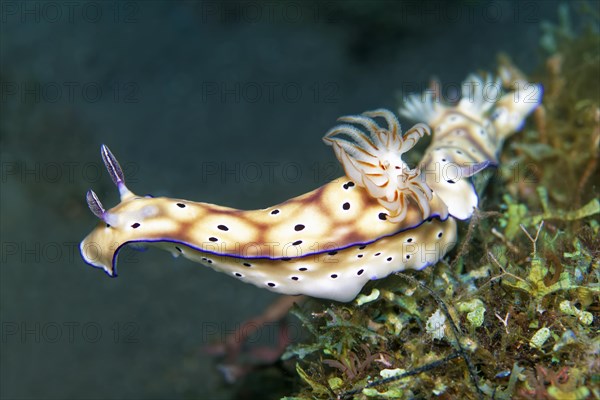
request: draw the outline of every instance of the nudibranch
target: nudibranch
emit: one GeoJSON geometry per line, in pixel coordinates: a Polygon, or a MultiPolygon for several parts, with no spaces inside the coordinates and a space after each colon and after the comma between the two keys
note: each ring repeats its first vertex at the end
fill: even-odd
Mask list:
{"type": "MultiPolygon", "coordinates": [[[[79,245],[84,262],[102,269],[110,276],[115,276],[118,251],[128,244],[149,244],[182,256],[245,282],[283,294],[303,295],[340,301],[352,301],[368,281],[383,278],[396,271],[411,269],[419,270],[438,261],[456,244],[456,219],[467,219],[479,201],[469,177],[486,167],[497,163],[497,154],[504,138],[518,127],[542,98],[539,85],[529,85],[537,93],[528,97],[518,89],[490,102],[481,90],[464,94],[457,106],[443,105],[430,96],[420,102],[417,96],[411,97],[400,113],[420,122],[403,134],[394,113],[381,109],[339,119],[345,123],[332,129],[323,139],[332,146],[347,175],[308,193],[268,208],[246,211],[211,204],[161,197],[139,196],[128,190],[120,164],[106,146],[101,147],[102,158],[120,193],[121,202],[107,211],[91,189],[87,194],[88,207],[101,221],[79,245]],[[401,159],[422,137],[430,134],[428,125],[433,129],[432,141],[418,166],[412,168],[401,159]],[[385,128],[376,122],[376,118],[385,121],[385,128]],[[369,131],[368,137],[359,127],[369,131]]],[[[477,76],[467,82],[486,83],[477,76]]]]}

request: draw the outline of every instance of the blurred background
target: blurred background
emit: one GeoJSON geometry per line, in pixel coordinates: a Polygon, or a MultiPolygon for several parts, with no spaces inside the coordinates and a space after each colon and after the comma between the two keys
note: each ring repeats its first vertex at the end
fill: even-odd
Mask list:
{"type": "MultiPolygon", "coordinates": [[[[85,192],[92,187],[107,208],[118,203],[118,194],[102,164],[98,148],[105,142],[123,165],[129,186],[135,193],[182,198],[248,209],[265,207],[312,190],[343,173],[332,152],[320,139],[339,117],[381,107],[397,109],[403,93],[422,91],[433,75],[452,91],[469,73],[481,70],[495,71],[497,55],[505,51],[528,74],[543,60],[543,21],[557,22],[558,2],[549,1],[340,1],[306,2],[128,1],[86,2],[4,1],[0,3],[1,165],[0,197],[1,237],[1,347],[0,396],[6,399],[250,398],[248,382],[226,383],[215,359],[202,350],[237,329],[243,321],[262,312],[278,296],[153,248],[147,252],[123,251],[119,261],[119,278],[113,279],[83,263],[76,246],[97,222],[85,203],[85,192]]],[[[265,398],[272,397],[267,376],[253,380],[265,398]]]]}

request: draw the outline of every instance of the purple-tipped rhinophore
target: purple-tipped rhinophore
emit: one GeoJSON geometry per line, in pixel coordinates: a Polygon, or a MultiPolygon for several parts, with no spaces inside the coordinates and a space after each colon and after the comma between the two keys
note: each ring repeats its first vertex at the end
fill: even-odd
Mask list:
{"type": "Polygon", "coordinates": [[[104,143],[101,147],[101,155],[104,163],[110,175],[113,182],[120,188],[125,182],[124,175],[121,167],[116,159],[110,150],[104,143]]]}
{"type": "Polygon", "coordinates": [[[86,199],[89,207],[93,214],[102,220],[104,220],[105,210],[102,204],[93,190],[89,190],[86,195],[86,199]]]}

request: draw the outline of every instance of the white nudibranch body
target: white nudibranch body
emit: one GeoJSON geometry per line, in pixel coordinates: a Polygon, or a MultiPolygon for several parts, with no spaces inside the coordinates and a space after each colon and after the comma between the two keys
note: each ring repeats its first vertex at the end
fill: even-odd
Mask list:
{"type": "MultiPolygon", "coordinates": [[[[106,146],[102,146],[101,154],[113,181],[119,188],[122,202],[106,211],[94,191],[88,191],[87,201],[91,210],[102,222],[79,244],[82,257],[88,264],[102,269],[111,276],[116,276],[116,262],[118,251],[127,244],[150,244],[180,255],[245,282],[283,294],[301,294],[340,301],[352,301],[369,280],[383,278],[394,272],[407,269],[421,269],[438,261],[456,244],[456,220],[469,218],[478,202],[476,193],[468,178],[486,167],[497,163],[497,153],[503,141],[541,101],[540,86],[530,85],[538,94],[517,97],[513,91],[492,102],[486,101],[483,90],[463,92],[463,99],[454,107],[435,102],[430,95],[422,103],[414,95],[399,113],[432,126],[433,139],[418,166],[411,168],[402,158],[422,137],[431,133],[427,125],[419,123],[402,135],[397,118],[390,111],[381,109],[339,119],[345,123],[330,130],[324,137],[344,167],[346,175],[315,190],[278,205],[259,210],[239,210],[216,205],[161,197],[157,198],[137,196],[128,189],[120,165],[106,146]],[[385,120],[385,128],[376,123],[376,118],[385,120]],[[358,126],[367,129],[368,136],[358,126]]],[[[466,82],[472,84],[496,82],[472,77],[466,82]]]]}
{"type": "Polygon", "coordinates": [[[462,97],[456,106],[445,105],[429,91],[422,95],[410,95],[404,106],[400,110],[400,114],[410,119],[425,122],[433,129],[433,140],[426,151],[420,164],[420,168],[427,184],[442,200],[448,207],[448,212],[452,217],[463,220],[469,218],[478,204],[478,197],[468,178],[489,166],[496,166],[498,162],[497,155],[505,139],[522,126],[526,117],[542,102],[542,85],[522,82],[514,82],[515,90],[504,93],[499,79],[484,79],[476,75],[470,75],[463,83],[462,97]]]}

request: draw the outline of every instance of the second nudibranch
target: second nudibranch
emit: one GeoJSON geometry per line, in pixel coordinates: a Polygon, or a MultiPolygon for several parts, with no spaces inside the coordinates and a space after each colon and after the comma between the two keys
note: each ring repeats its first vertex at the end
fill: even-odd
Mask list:
{"type": "MultiPolygon", "coordinates": [[[[477,205],[477,196],[468,178],[487,166],[497,164],[497,153],[504,138],[520,126],[527,115],[540,101],[541,91],[538,85],[531,85],[534,96],[514,96],[520,92],[515,90],[494,101],[487,101],[481,93],[463,93],[463,100],[456,106],[436,104],[428,97],[423,103],[413,97],[401,112],[405,116],[427,123],[433,128],[433,139],[420,164],[413,169],[401,159],[430,129],[421,122],[403,134],[394,113],[382,109],[339,119],[344,123],[327,133],[323,140],[332,146],[347,175],[306,194],[265,209],[248,211],[179,199],[136,196],[128,189],[120,165],[106,146],[102,146],[102,158],[121,194],[121,203],[106,211],[93,191],[88,192],[87,199],[90,209],[102,222],[81,242],[80,249],[85,261],[115,277],[117,253],[126,244],[139,243],[152,244],[252,284],[283,294],[301,294],[340,301],[352,301],[369,280],[382,278],[396,271],[421,268],[439,261],[456,243],[456,219],[467,219],[477,205]],[[449,167],[456,169],[452,176],[447,176],[449,167]]],[[[471,82],[488,82],[472,76],[471,82]]]]}

